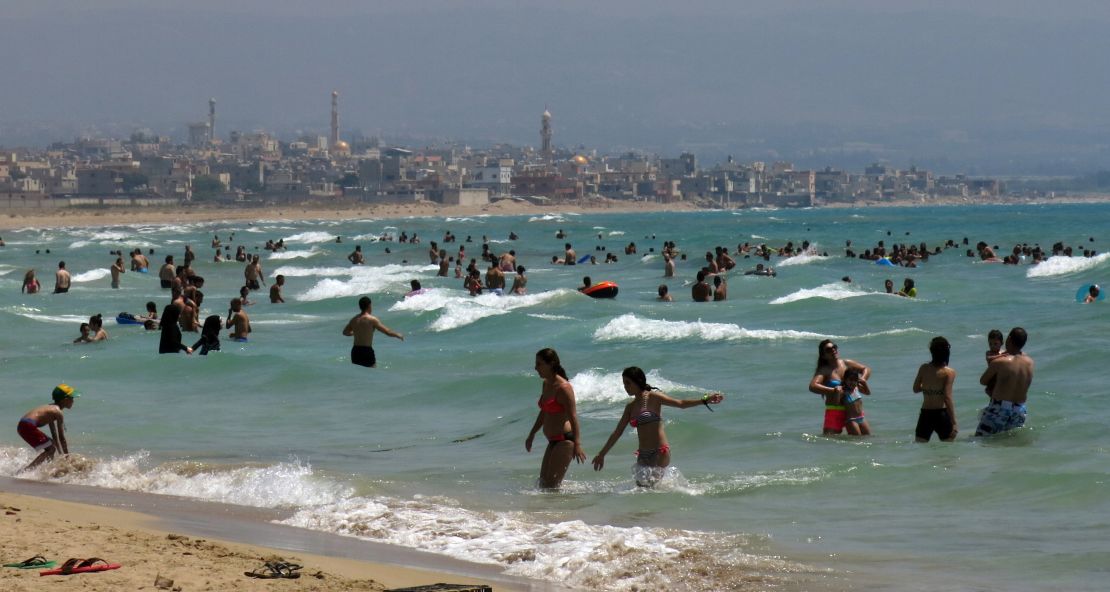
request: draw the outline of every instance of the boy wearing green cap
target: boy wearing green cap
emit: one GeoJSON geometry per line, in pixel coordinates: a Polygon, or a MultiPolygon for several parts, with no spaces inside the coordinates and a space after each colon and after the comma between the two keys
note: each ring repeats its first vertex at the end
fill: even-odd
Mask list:
{"type": "Polygon", "coordinates": [[[63,410],[72,408],[75,397],[81,396],[73,388],[65,384],[59,384],[53,391],[52,396],[54,403],[37,407],[28,412],[20,419],[17,429],[20,436],[33,448],[42,453],[19,472],[31,469],[46,461],[51,460],[60,446],[63,454],[69,454],[64,432],[63,410]],[[39,429],[45,425],[49,427],[51,436],[47,436],[39,429]]]}

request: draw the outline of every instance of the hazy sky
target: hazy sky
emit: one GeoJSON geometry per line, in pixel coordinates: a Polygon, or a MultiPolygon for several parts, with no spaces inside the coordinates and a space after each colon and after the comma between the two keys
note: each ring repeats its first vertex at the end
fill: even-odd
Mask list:
{"type": "Polygon", "coordinates": [[[28,1],[0,10],[0,51],[5,56],[4,81],[0,86],[0,144],[28,122],[69,124],[134,123],[165,133],[206,117],[208,97],[217,98],[220,136],[233,127],[327,132],[331,89],[340,90],[343,128],[379,133],[538,143],[539,116],[546,103],[555,116],[556,144],[654,147],[753,142],[765,150],[823,134],[805,129],[837,130],[838,141],[852,143],[936,129],[938,141],[971,141],[989,134],[1078,134],[1086,147],[1093,132],[1110,132],[1110,34],[1110,1],[901,1],[647,2],[639,0],[524,2],[483,0],[418,2],[246,0],[128,0],[28,1]]]}

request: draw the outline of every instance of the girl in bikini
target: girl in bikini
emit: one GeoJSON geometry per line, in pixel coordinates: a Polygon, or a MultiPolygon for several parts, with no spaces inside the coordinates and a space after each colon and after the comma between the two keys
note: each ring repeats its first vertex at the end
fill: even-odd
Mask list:
{"type": "Polygon", "coordinates": [[[670,450],[663,428],[661,409],[663,405],[683,409],[700,405],[719,404],[725,398],[719,393],[708,393],[697,399],[675,399],[649,385],[643,370],[637,367],[627,367],[622,374],[624,389],[633,398],[626,406],[617,426],[602,449],[592,461],[595,469],[599,471],[604,467],[604,457],[621,436],[628,425],[637,430],[638,442],[637,459],[634,471],[637,485],[650,488],[661,479],[670,461],[670,450]]]}
{"type": "Polygon", "coordinates": [[[946,442],[955,441],[958,431],[954,401],[952,394],[956,371],[948,366],[950,355],[950,344],[945,338],[939,336],[932,339],[929,345],[932,361],[920,366],[913,384],[913,392],[923,394],[923,400],[915,432],[915,442],[928,442],[935,431],[939,439],[946,442]]]}
{"type": "Polygon", "coordinates": [[[541,428],[548,441],[541,465],[539,484],[541,488],[556,488],[561,484],[572,458],[581,463],[587,459],[581,445],[581,436],[573,388],[555,350],[547,347],[536,353],[535,369],[544,381],[538,403],[539,413],[525,441],[526,451],[531,451],[534,436],[541,428]]]}

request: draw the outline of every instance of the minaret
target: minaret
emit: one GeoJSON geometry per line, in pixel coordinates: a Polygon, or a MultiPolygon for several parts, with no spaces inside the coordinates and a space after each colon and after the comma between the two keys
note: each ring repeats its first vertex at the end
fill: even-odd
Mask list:
{"type": "Polygon", "coordinates": [[[542,115],[541,126],[541,135],[542,147],[541,151],[544,158],[550,160],[553,154],[551,145],[552,135],[551,121],[552,117],[545,104],[545,110],[542,115]]]}
{"type": "Polygon", "coordinates": [[[339,93],[337,91],[333,91],[331,97],[331,130],[329,147],[333,149],[335,148],[339,141],[339,123],[338,100],[339,93]]]}
{"type": "Polygon", "coordinates": [[[215,133],[216,111],[215,113],[216,105],[216,101],[214,98],[210,98],[209,103],[209,126],[208,133],[209,135],[208,140],[209,144],[214,143],[216,137],[215,133]]]}

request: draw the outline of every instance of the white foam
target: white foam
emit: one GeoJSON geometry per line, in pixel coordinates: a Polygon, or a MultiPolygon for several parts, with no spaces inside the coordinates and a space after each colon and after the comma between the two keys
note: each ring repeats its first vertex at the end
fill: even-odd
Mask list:
{"type": "Polygon", "coordinates": [[[283,238],[287,243],[316,243],[331,242],[335,240],[336,235],[331,233],[319,231],[307,231],[283,238]]]}
{"type": "Polygon", "coordinates": [[[537,313],[532,313],[528,315],[528,316],[540,319],[547,320],[577,320],[573,317],[562,315],[549,314],[537,313]]]}
{"type": "Polygon", "coordinates": [[[71,281],[81,283],[95,281],[107,277],[111,273],[109,269],[95,269],[71,276],[71,281]]]}
{"type": "Polygon", "coordinates": [[[20,315],[33,320],[48,322],[64,323],[68,324],[77,323],[82,323],[88,320],[88,316],[74,315],[45,315],[33,313],[24,313],[20,315]]]}
{"type": "Polygon", "coordinates": [[[542,216],[534,216],[529,218],[527,222],[536,222],[555,221],[562,222],[566,220],[560,215],[556,215],[546,214],[542,216]]]}
{"type": "Polygon", "coordinates": [[[519,296],[510,295],[500,296],[490,293],[472,297],[461,291],[441,290],[432,289],[404,299],[389,307],[391,312],[398,311],[421,312],[442,311],[439,317],[430,325],[430,329],[437,332],[447,331],[468,325],[484,318],[506,314],[513,310],[541,305],[555,298],[569,296],[577,292],[567,289],[562,289],[519,296]]]}
{"type": "Polygon", "coordinates": [[[621,236],[625,235],[625,231],[610,231],[607,236],[621,236]]]}
{"type": "Polygon", "coordinates": [[[864,296],[877,293],[863,291],[852,287],[852,285],[844,282],[831,283],[808,289],[801,289],[787,295],[772,300],[769,304],[782,304],[814,298],[820,298],[830,300],[840,300],[853,297],[864,296]]]}
{"type": "MultiPolygon", "coordinates": [[[[626,403],[630,398],[624,388],[621,372],[606,372],[596,369],[591,369],[579,373],[572,377],[570,381],[574,389],[576,400],[580,402],[626,403]]],[[[661,376],[658,370],[653,369],[645,373],[649,384],[665,392],[696,392],[706,390],[700,388],[671,381],[661,376]]]]}
{"type": "Polygon", "coordinates": [[[1073,274],[1093,269],[1100,266],[1110,258],[1110,253],[1104,253],[1091,257],[1079,257],[1053,256],[1030,268],[1026,273],[1026,277],[1030,278],[1047,277],[1052,277],[1073,274]]]}
{"type": "Polygon", "coordinates": [[[780,267],[803,265],[806,265],[811,263],[820,262],[830,259],[830,257],[808,253],[804,253],[787,258],[780,261],[776,264],[780,267]]]}
{"type": "Polygon", "coordinates": [[[272,252],[268,258],[270,260],[286,260],[313,257],[322,253],[314,247],[309,250],[297,250],[277,252],[272,252]]]}
{"type": "MultiPolygon", "coordinates": [[[[146,451],[123,457],[100,460],[73,454],[20,475],[24,478],[185,497],[253,507],[293,509],[294,513],[283,524],[433,552],[467,561],[501,566],[507,574],[546,580],[577,589],[629,591],[652,588],[701,590],[720,589],[721,583],[755,572],[785,574],[803,567],[774,558],[743,553],[743,549],[751,544],[749,536],[655,528],[591,525],[578,520],[538,522],[519,512],[467,510],[449,498],[417,496],[412,499],[355,496],[353,488],[316,475],[310,465],[296,460],[267,466],[212,467],[189,461],[153,466],[146,451]]],[[[0,449],[0,474],[11,476],[34,456],[29,449],[4,447],[0,449]]],[[[680,479],[672,487],[660,483],[671,495],[687,493],[680,479]]],[[[631,489],[624,480],[625,493],[650,495],[655,491],[631,489]]],[[[573,492],[578,484],[567,481],[566,489],[573,492]]]]}
{"type": "Polygon", "coordinates": [[[766,240],[766,237],[759,235],[753,234],[752,233],[751,238],[755,240],[766,240]]]}
{"type": "Polygon", "coordinates": [[[828,335],[803,331],[787,330],[749,330],[734,324],[675,321],[644,319],[630,313],[613,319],[594,332],[593,339],[597,342],[631,340],[673,341],[687,339],[697,339],[705,341],[777,340],[792,339],[822,339],[828,335]]]}
{"type": "Polygon", "coordinates": [[[658,528],[594,525],[578,520],[549,523],[532,523],[519,514],[506,512],[477,512],[450,508],[451,500],[418,497],[409,501],[380,498],[351,498],[321,507],[304,509],[282,523],[299,527],[338,533],[433,552],[472,562],[501,565],[507,574],[556,582],[571,589],[624,591],[653,589],[720,590],[720,578],[756,569],[781,572],[797,569],[786,561],[742,553],[745,537],[658,528]],[[687,569],[691,563],[701,566],[696,570],[687,569]]]}
{"type": "Polygon", "coordinates": [[[6,275],[10,273],[16,269],[12,268],[7,268],[5,269],[0,269],[0,276],[6,275]]]}
{"type": "Polygon", "coordinates": [[[317,276],[326,277],[351,275],[351,268],[345,267],[313,267],[309,268],[289,266],[282,266],[271,272],[270,277],[275,277],[280,274],[289,277],[310,277],[317,276]]]}
{"type": "Polygon", "coordinates": [[[350,279],[344,281],[330,278],[321,280],[304,293],[296,297],[299,301],[314,301],[384,292],[408,292],[409,283],[422,268],[421,266],[412,266],[392,264],[379,267],[353,266],[349,269],[350,279]]]}
{"type": "Polygon", "coordinates": [[[455,222],[473,222],[477,221],[473,218],[467,217],[447,217],[444,221],[448,223],[455,222]]]}

